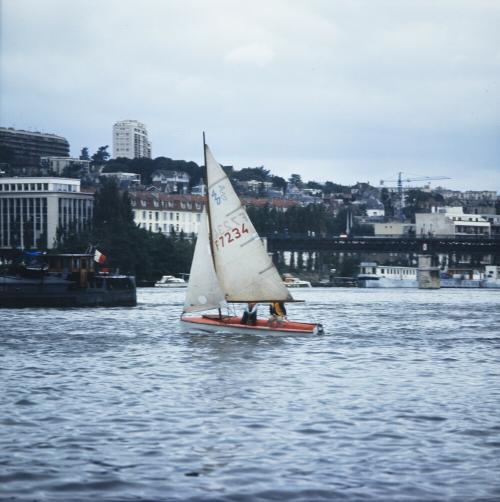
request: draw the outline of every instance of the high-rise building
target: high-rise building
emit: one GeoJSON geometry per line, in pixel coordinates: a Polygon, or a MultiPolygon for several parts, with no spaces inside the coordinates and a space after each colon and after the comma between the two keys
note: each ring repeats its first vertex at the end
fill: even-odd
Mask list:
{"type": "Polygon", "coordinates": [[[0,145],[4,150],[4,155],[8,155],[7,163],[14,169],[16,174],[21,173],[25,174],[38,167],[41,156],[69,157],[69,143],[65,138],[57,135],[38,132],[32,132],[10,128],[0,127],[0,145]]]}
{"type": "Polygon", "coordinates": [[[135,120],[123,120],[115,123],[113,127],[113,158],[123,157],[131,159],[142,157],[151,158],[151,143],[149,142],[146,128],[144,124],[135,120]]]}

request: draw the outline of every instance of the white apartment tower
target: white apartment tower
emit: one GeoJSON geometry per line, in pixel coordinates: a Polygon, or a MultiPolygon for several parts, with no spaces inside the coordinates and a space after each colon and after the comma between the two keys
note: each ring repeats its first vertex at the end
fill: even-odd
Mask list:
{"type": "Polygon", "coordinates": [[[113,158],[123,157],[131,159],[142,157],[151,158],[151,143],[149,142],[146,128],[144,124],[138,121],[132,120],[123,120],[115,123],[113,127],[113,158]]]}

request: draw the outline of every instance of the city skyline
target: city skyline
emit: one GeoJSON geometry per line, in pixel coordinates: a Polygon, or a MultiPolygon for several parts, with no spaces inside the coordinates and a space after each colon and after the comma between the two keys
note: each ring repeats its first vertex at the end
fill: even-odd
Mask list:
{"type": "Polygon", "coordinates": [[[146,124],[156,157],[163,156],[202,163],[201,134],[203,130],[219,160],[238,169],[263,165],[279,177],[299,173],[303,179],[353,184],[359,181],[377,185],[381,179],[395,179],[400,170],[408,176],[447,176],[452,179],[431,183],[453,189],[500,190],[499,105],[498,26],[500,7],[489,2],[398,2],[298,2],[292,4],[280,1],[248,5],[238,2],[145,2],[138,11],[131,2],[102,1],[96,10],[90,2],[4,0],[0,6],[2,31],[1,126],[58,134],[69,140],[73,157],[86,145],[92,153],[105,143],[112,147],[112,125],[118,120],[133,119],[146,124]]]}

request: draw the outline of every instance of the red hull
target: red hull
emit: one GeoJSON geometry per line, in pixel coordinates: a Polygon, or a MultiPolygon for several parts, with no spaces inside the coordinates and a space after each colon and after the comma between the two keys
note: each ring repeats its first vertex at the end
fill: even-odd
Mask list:
{"type": "Polygon", "coordinates": [[[281,321],[274,321],[270,322],[264,319],[258,319],[255,325],[245,324],[241,324],[241,318],[237,316],[222,316],[222,319],[215,315],[213,316],[200,316],[194,317],[186,316],[182,316],[181,320],[184,324],[184,326],[211,332],[222,331],[229,331],[235,333],[254,333],[291,334],[316,334],[322,332],[322,327],[318,324],[304,323],[285,320],[281,321]]]}

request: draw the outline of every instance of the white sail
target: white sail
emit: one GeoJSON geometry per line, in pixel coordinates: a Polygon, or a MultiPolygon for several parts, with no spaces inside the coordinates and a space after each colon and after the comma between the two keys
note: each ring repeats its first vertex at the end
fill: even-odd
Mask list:
{"type": "Polygon", "coordinates": [[[210,224],[212,243],[211,248],[214,256],[215,270],[226,299],[230,302],[269,301],[293,301],[292,297],[282,281],[263,244],[224,171],[211,154],[210,149],[205,145],[210,224]]]}
{"type": "Polygon", "coordinates": [[[190,272],[190,276],[187,290],[184,308],[184,312],[192,312],[219,308],[225,305],[225,299],[216,275],[211,254],[207,221],[207,213],[204,211],[201,217],[193,259],[190,272]]]}

